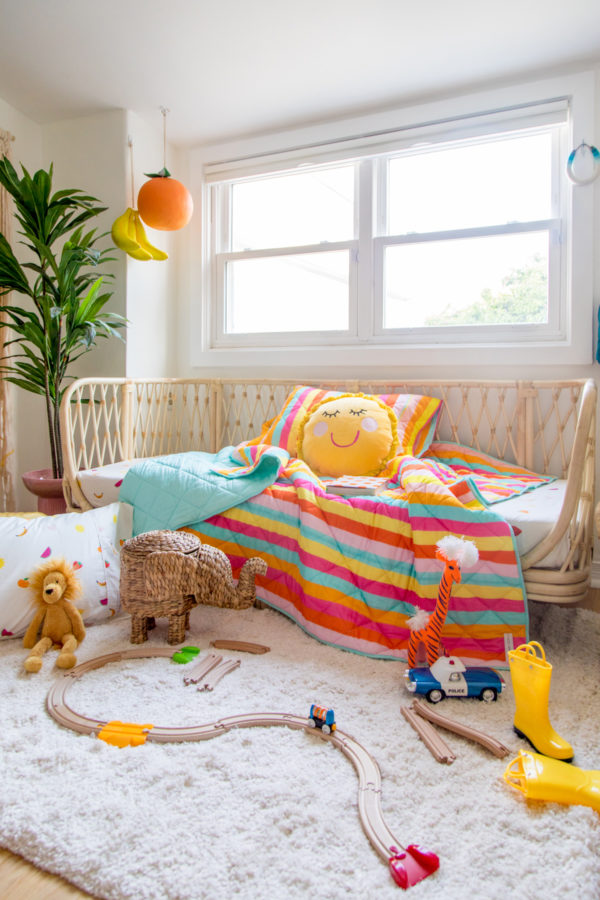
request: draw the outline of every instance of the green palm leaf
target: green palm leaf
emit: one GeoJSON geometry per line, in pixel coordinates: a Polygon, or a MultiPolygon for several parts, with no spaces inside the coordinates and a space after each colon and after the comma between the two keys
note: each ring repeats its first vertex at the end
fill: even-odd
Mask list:
{"type": "Polygon", "coordinates": [[[30,256],[22,263],[17,259],[5,236],[0,233],[0,295],[10,292],[25,297],[23,306],[17,306],[13,295],[9,305],[4,308],[6,321],[0,322],[0,333],[5,354],[0,370],[6,380],[28,391],[45,396],[54,477],[62,476],[60,423],[57,409],[64,390],[63,382],[73,377],[67,373],[69,366],[92,348],[99,337],[123,337],[120,331],[127,323],[123,316],[103,311],[113,294],[104,287],[112,274],[99,274],[98,268],[114,260],[112,246],[100,248],[96,243],[108,235],[85,225],[107,209],[96,198],[79,189],[64,189],[52,193],[53,167],[30,174],[23,165],[21,177],[5,157],[0,160],[0,184],[13,198],[20,242],[30,256]]]}

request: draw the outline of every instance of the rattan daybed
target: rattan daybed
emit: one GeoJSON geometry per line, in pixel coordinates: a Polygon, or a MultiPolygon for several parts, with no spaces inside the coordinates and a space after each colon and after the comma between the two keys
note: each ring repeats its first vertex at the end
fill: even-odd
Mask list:
{"type": "MultiPolygon", "coordinates": [[[[551,474],[563,480],[562,505],[548,534],[520,557],[528,600],[571,604],[584,598],[589,588],[593,538],[596,385],[591,379],[554,381],[449,381],[311,380],[302,382],[334,390],[369,393],[402,392],[440,397],[443,403],[435,438],[468,446],[543,474],[551,474]],[[546,564],[560,544],[562,559],[546,564]]],[[[259,433],[262,423],[275,415],[297,380],[84,378],[73,383],[65,393],[61,411],[64,461],[64,490],[69,510],[83,510],[91,507],[79,484],[77,473],[117,462],[191,450],[217,451],[221,447],[238,444],[259,433]]]]}

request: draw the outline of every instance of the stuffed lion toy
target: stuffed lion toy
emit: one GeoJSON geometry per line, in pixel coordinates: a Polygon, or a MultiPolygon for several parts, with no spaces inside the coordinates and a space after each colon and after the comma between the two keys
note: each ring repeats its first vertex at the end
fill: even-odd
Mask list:
{"type": "Polygon", "coordinates": [[[23,646],[31,651],[24,664],[25,670],[29,672],[38,672],[42,665],[43,654],[51,648],[61,649],[55,664],[60,668],[65,669],[72,668],[77,662],[74,651],[86,635],[81,615],[72,602],[81,593],[81,584],[75,575],[74,570],[64,559],[52,559],[35,570],[28,581],[37,610],[24,636],[23,646]]]}

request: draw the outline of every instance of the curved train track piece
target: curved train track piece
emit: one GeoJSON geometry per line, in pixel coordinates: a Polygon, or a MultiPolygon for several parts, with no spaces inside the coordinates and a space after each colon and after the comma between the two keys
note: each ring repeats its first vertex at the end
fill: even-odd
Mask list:
{"type": "Polygon", "coordinates": [[[247,652],[255,654],[263,654],[270,651],[269,647],[261,644],[243,641],[220,639],[211,641],[210,646],[219,649],[226,649],[247,652]]]}
{"type": "MultiPolygon", "coordinates": [[[[358,812],[364,832],[375,850],[388,864],[393,878],[400,887],[406,888],[420,881],[438,869],[439,861],[437,855],[419,845],[411,844],[405,847],[395,837],[386,825],[381,808],[381,774],[376,760],[356,739],[338,729],[330,735],[309,727],[308,718],[284,713],[261,712],[227,717],[211,723],[182,727],[132,726],[144,735],[135,742],[175,742],[207,740],[221,735],[232,729],[259,726],[281,726],[308,731],[333,744],[351,760],[358,775],[358,812]]],[[[46,704],[48,713],[61,725],[81,733],[98,735],[102,731],[121,724],[125,733],[130,727],[128,723],[111,723],[82,715],[68,705],[66,698],[70,685],[85,673],[111,663],[127,659],[157,657],[172,657],[173,648],[138,648],[114,652],[88,660],[67,671],[58,678],[48,693],[46,704]]],[[[122,746],[132,742],[124,738],[122,746]]]]}
{"type": "Polygon", "coordinates": [[[432,726],[425,718],[421,718],[412,707],[402,706],[401,713],[407,721],[416,732],[438,762],[448,764],[452,764],[456,759],[455,755],[448,745],[432,726]]]}
{"type": "Polygon", "coordinates": [[[420,700],[415,699],[411,704],[410,709],[413,713],[425,720],[435,724],[442,728],[478,743],[499,758],[503,758],[512,751],[494,737],[471,727],[447,718],[420,700]]]}

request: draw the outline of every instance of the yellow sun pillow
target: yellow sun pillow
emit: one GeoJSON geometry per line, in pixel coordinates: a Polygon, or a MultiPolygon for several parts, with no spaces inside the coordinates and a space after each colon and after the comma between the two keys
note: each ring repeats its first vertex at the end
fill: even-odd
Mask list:
{"type": "MultiPolygon", "coordinates": [[[[433,439],[443,402],[438,398],[414,394],[390,393],[369,393],[393,410],[397,417],[398,425],[399,452],[419,457],[427,451],[433,439]]],[[[297,385],[287,397],[282,407],[274,417],[263,423],[260,434],[248,442],[252,444],[265,443],[287,450],[291,456],[297,456],[299,426],[305,418],[321,401],[335,399],[349,391],[327,390],[320,387],[297,385]]]]}
{"type": "Polygon", "coordinates": [[[342,394],[332,399],[326,399],[315,405],[306,415],[300,424],[298,435],[298,456],[320,475],[337,477],[343,475],[377,475],[396,453],[398,445],[398,420],[391,408],[373,396],[361,394],[342,394]]]}

